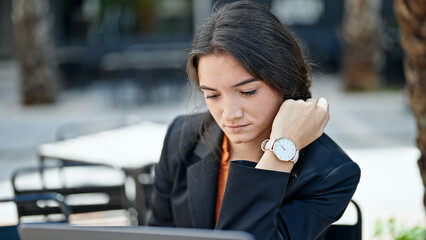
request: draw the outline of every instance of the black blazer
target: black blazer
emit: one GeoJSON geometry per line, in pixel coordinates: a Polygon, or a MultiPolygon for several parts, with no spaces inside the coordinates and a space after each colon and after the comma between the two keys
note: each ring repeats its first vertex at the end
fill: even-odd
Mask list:
{"type": "Polygon", "coordinates": [[[256,239],[293,239],[297,240],[316,239],[334,222],[340,218],[354,193],[360,178],[360,168],[325,134],[300,151],[300,156],[291,173],[264,170],[254,168],[256,163],[245,161],[231,161],[227,183],[217,224],[215,224],[215,213],[219,164],[223,133],[208,113],[189,116],[182,116],[175,119],[169,128],[165,140],[160,161],[156,168],[156,176],[151,204],[152,214],[148,225],[160,226],[236,230],[246,231],[254,235],[256,239]],[[201,123],[204,116],[208,116],[208,124],[201,123]]]}

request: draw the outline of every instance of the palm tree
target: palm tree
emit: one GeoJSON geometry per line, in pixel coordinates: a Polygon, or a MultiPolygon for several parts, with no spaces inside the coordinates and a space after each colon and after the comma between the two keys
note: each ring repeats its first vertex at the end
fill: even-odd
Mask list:
{"type": "MultiPolygon", "coordinates": [[[[401,44],[405,54],[404,65],[404,69],[406,80],[406,89],[408,93],[412,110],[417,122],[418,133],[417,142],[418,147],[421,153],[418,163],[424,186],[426,191],[426,0],[395,0],[394,6],[401,32],[401,44]]],[[[426,192],[425,190],[424,200],[424,204],[426,208],[426,192]]]]}
{"type": "Polygon", "coordinates": [[[50,11],[49,0],[12,0],[12,18],[16,45],[17,47],[17,58],[20,65],[22,103],[28,105],[54,102],[56,98],[58,86],[59,76],[56,63],[54,59],[54,47],[52,33],[52,22],[50,16],[50,11]]]}
{"type": "Polygon", "coordinates": [[[343,68],[343,74],[347,90],[371,90],[376,88],[379,82],[379,77],[378,73],[381,56],[380,48],[381,24],[379,11],[381,4],[380,0],[345,0],[344,7],[344,13],[342,35],[344,45],[343,68]]]}

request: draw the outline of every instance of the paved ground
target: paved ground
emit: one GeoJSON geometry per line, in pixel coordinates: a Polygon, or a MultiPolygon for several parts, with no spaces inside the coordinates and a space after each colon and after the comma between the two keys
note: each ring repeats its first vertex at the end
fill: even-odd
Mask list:
{"type": "MultiPolygon", "coordinates": [[[[314,97],[324,96],[329,100],[331,117],[326,132],[347,151],[350,156],[359,164],[362,170],[362,178],[354,198],[363,209],[365,239],[371,239],[374,224],[376,220],[394,218],[408,225],[421,224],[426,225],[424,210],[421,204],[422,187],[416,163],[419,153],[415,147],[416,128],[404,91],[386,91],[363,93],[344,93],[339,75],[315,75],[313,89],[314,97]]],[[[135,100],[138,93],[130,83],[114,88],[100,83],[82,90],[68,91],[61,96],[57,104],[52,106],[22,107],[19,103],[17,67],[13,62],[0,62],[0,198],[12,195],[8,180],[14,168],[36,163],[36,148],[40,143],[53,141],[55,132],[58,126],[66,122],[103,117],[134,114],[144,120],[168,123],[178,114],[191,112],[194,107],[193,98],[186,102],[188,91],[185,87],[179,88],[161,87],[150,92],[153,102],[135,105],[135,100]]],[[[9,206],[0,206],[0,223],[16,221],[14,214],[9,206]]]]}

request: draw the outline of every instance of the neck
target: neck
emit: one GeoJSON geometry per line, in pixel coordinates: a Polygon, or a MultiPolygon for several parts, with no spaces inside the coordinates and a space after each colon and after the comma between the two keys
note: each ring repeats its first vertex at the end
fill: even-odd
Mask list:
{"type": "Polygon", "coordinates": [[[261,143],[264,139],[265,138],[260,138],[251,142],[245,143],[234,143],[230,141],[229,142],[229,146],[230,160],[246,160],[250,161],[257,162],[259,161],[263,154],[263,152],[260,147],[261,143]]]}

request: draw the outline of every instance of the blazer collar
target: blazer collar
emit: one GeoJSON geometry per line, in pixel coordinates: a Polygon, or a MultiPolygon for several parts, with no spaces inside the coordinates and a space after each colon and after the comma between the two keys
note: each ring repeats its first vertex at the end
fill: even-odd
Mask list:
{"type": "Polygon", "coordinates": [[[189,205],[192,222],[195,228],[214,228],[215,224],[215,212],[217,192],[217,186],[219,167],[219,159],[221,155],[221,146],[223,138],[223,133],[217,124],[214,121],[206,130],[202,137],[204,141],[199,140],[194,150],[195,155],[200,159],[196,162],[188,167],[187,173],[188,173],[187,177],[189,205]]]}

